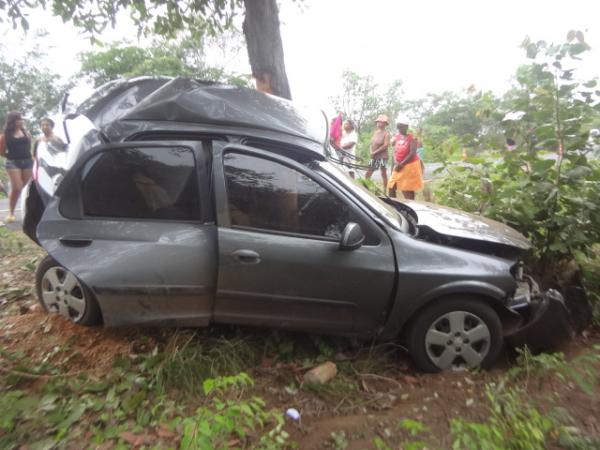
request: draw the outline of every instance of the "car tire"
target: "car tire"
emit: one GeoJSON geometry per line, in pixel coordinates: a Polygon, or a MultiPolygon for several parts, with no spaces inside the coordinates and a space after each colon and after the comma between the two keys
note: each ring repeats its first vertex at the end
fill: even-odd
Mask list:
{"type": "Polygon", "coordinates": [[[453,370],[483,368],[489,368],[497,359],[501,351],[503,343],[502,324],[496,312],[480,299],[466,296],[454,296],[439,299],[421,311],[411,324],[407,338],[408,350],[416,366],[422,371],[434,373],[449,369],[453,370]]]}
{"type": "Polygon", "coordinates": [[[75,323],[88,326],[96,325],[101,323],[101,313],[97,301],[89,288],[71,272],[62,266],[51,257],[47,256],[39,263],[36,274],[36,289],[38,300],[43,308],[49,313],[55,313],[59,314],[75,323]]]}

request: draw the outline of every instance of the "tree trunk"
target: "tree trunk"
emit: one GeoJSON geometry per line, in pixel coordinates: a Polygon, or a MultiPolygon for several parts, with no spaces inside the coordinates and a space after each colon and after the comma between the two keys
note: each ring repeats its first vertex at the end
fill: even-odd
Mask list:
{"type": "Polygon", "coordinates": [[[285,68],[283,49],[279,25],[278,11],[276,0],[244,0],[245,10],[245,16],[243,27],[252,74],[256,81],[257,89],[266,92],[288,99],[292,99],[285,68]]]}

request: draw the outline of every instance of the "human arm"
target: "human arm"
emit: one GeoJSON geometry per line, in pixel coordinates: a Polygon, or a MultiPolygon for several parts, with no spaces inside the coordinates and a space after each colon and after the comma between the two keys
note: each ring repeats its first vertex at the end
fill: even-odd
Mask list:
{"type": "Polygon", "coordinates": [[[4,134],[0,135],[0,156],[6,157],[6,142],[4,134]]]}

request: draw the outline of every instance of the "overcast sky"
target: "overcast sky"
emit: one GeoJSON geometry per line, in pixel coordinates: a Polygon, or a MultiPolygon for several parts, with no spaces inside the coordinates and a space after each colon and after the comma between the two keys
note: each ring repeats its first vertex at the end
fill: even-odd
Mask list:
{"type": "MultiPolygon", "coordinates": [[[[501,0],[422,0],[410,2],[395,0],[305,0],[300,8],[296,2],[284,0],[281,5],[280,17],[287,71],[294,99],[306,103],[315,104],[329,109],[329,98],[336,94],[343,69],[350,69],[362,75],[371,75],[382,85],[396,79],[403,79],[406,98],[415,98],[430,92],[464,89],[471,85],[501,93],[508,88],[510,79],[519,64],[525,62],[524,51],[518,47],[527,34],[533,39],[562,42],[570,29],[583,30],[593,51],[586,55],[583,70],[587,79],[600,75],[600,0],[501,0]]],[[[78,69],[77,53],[92,47],[72,26],[62,24],[59,20],[36,14],[32,19],[33,28],[46,28],[50,34],[45,45],[51,48],[52,68],[70,76],[78,69]]],[[[108,30],[103,39],[136,39],[136,30],[123,20],[116,30],[108,30]]],[[[3,42],[16,52],[22,51],[23,34],[12,31],[3,35],[3,42]]],[[[230,70],[249,71],[246,53],[242,52],[228,65],[230,70]]]]}

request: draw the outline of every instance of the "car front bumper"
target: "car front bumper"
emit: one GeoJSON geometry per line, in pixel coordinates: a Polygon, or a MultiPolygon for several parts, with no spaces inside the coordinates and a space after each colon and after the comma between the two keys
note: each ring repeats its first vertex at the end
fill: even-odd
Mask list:
{"type": "Polygon", "coordinates": [[[570,320],[570,316],[563,297],[559,292],[552,288],[542,293],[537,293],[526,303],[515,306],[514,311],[518,312],[523,319],[522,324],[505,334],[505,341],[510,345],[516,347],[528,346],[532,351],[537,352],[552,349],[561,343],[574,337],[575,332],[570,320]]]}

